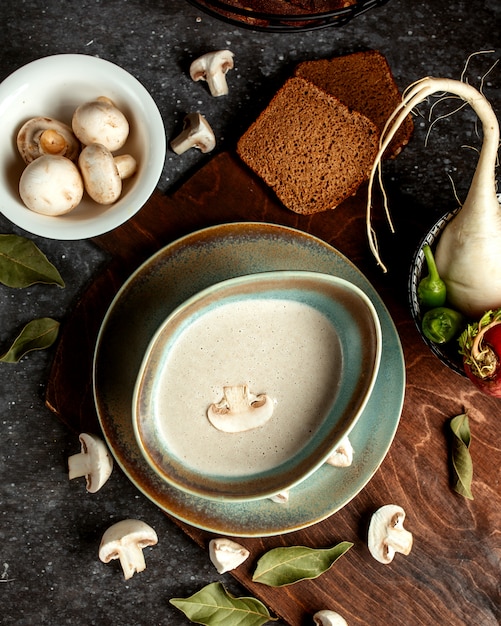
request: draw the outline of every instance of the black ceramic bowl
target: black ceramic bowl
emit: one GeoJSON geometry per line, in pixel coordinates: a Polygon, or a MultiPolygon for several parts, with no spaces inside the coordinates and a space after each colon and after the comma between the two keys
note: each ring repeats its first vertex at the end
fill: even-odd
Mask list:
{"type": "MultiPolygon", "coordinates": [[[[269,0],[265,3],[266,11],[254,10],[245,6],[246,2],[233,0],[187,0],[193,5],[210,15],[231,24],[259,31],[276,32],[299,32],[323,28],[331,26],[342,26],[358,15],[372,8],[386,4],[389,0],[355,0],[350,6],[331,10],[323,10],[319,12],[308,11],[283,0],[269,0]]],[[[324,1],[321,7],[329,5],[324,1]]]]}
{"type": "Polygon", "coordinates": [[[433,354],[439,358],[441,362],[460,375],[465,376],[462,364],[462,359],[458,352],[458,342],[454,340],[446,344],[438,344],[431,341],[426,337],[422,331],[421,326],[422,317],[424,313],[422,310],[418,300],[417,291],[420,280],[428,274],[427,266],[422,248],[427,243],[434,252],[436,243],[441,233],[445,227],[452,219],[459,209],[456,209],[440,218],[423,238],[417,248],[412,261],[409,279],[409,294],[411,313],[417,328],[423,340],[427,345],[433,354]]]}

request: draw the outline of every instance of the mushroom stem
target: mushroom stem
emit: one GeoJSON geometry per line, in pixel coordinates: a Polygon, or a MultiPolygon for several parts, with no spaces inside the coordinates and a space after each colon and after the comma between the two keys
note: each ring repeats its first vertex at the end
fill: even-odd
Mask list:
{"type": "Polygon", "coordinates": [[[120,178],[123,180],[132,176],[136,171],[137,167],[137,163],[135,159],[131,155],[125,154],[127,155],[119,155],[114,157],[114,162],[117,168],[120,178]]]}
{"type": "Polygon", "coordinates": [[[146,565],[144,555],[142,549],[135,544],[129,544],[123,546],[120,552],[119,560],[126,580],[130,579],[134,574],[144,571],[146,569],[146,565]]]}
{"type": "Polygon", "coordinates": [[[59,155],[64,155],[67,148],[67,143],[64,137],[60,133],[55,130],[50,128],[42,132],[40,136],[39,142],[41,150],[46,154],[59,155]]]}
{"type": "Polygon", "coordinates": [[[208,75],[206,81],[207,79],[208,86],[212,96],[217,97],[228,94],[229,92],[225,73],[219,72],[212,75],[208,75]]]}
{"type": "Polygon", "coordinates": [[[91,471],[91,467],[90,456],[86,453],[82,452],[71,456],[68,459],[69,479],[72,480],[81,477],[89,475],[91,471]]]}
{"type": "Polygon", "coordinates": [[[385,542],[384,542],[387,547],[395,552],[401,553],[405,555],[409,555],[412,545],[412,534],[403,527],[403,523],[405,516],[400,513],[396,513],[392,518],[388,528],[387,536],[385,542]]]}

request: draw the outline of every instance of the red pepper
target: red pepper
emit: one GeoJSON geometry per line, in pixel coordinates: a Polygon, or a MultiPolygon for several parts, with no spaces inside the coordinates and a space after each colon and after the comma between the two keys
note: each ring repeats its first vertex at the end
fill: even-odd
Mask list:
{"type": "Polygon", "coordinates": [[[463,364],[465,372],[474,385],[485,394],[501,398],[501,309],[494,311],[489,311],[484,314],[478,323],[470,324],[459,338],[460,352],[463,356],[463,364]]]}

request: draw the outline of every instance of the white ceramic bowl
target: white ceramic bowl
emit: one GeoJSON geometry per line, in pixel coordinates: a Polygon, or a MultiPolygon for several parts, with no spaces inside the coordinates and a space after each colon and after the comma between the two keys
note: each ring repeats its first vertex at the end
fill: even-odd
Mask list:
{"type": "Polygon", "coordinates": [[[162,118],[154,101],[142,84],[125,70],[110,62],[92,56],[73,54],[62,54],[39,59],[24,66],[5,79],[0,85],[0,115],[4,139],[0,144],[0,212],[18,226],[31,233],[53,239],[72,240],[94,237],[114,229],[129,219],[145,204],[157,185],[165,161],[166,141],[162,118]],[[17,132],[23,123],[34,116],[50,116],[71,125],[72,115],[77,106],[99,96],[108,96],[122,111],[130,123],[130,132],[126,145],[118,152],[132,154],[138,162],[138,170],[132,178],[125,181],[120,199],[111,206],[101,206],[91,200],[86,194],[77,208],[65,215],[54,217],[38,214],[26,208],[20,198],[18,190],[19,180],[25,165],[18,152],[16,145],[17,132]]]}

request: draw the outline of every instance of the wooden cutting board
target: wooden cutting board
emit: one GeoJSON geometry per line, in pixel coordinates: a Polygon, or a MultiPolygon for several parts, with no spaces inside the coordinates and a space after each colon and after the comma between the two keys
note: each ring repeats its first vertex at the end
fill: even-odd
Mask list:
{"type": "MultiPolygon", "coordinates": [[[[326,520],[307,529],[275,537],[238,540],[251,551],[251,557],[232,574],[276,615],[292,626],[311,623],[311,614],[324,607],[340,611],[350,625],[469,625],[496,626],[501,620],[501,599],[499,583],[501,555],[501,499],[499,491],[501,460],[501,403],[476,392],[468,381],[447,369],[427,349],[415,329],[407,304],[407,275],[412,251],[427,227],[425,217],[400,210],[396,222],[398,235],[389,236],[381,217],[374,218],[390,271],[384,276],[376,266],[368,250],[365,226],[365,187],[334,211],[303,217],[284,209],[271,193],[233,154],[223,153],[213,158],[171,196],[155,194],[133,219],[112,232],[96,238],[95,242],[110,254],[110,265],[94,280],[62,327],[46,394],[46,404],[73,432],[100,432],[92,394],[92,355],[100,324],[113,297],[130,273],[156,250],[190,232],[216,224],[246,221],[270,222],[298,228],[319,237],[336,247],[361,269],[377,289],[393,317],[402,341],[406,361],[407,387],[402,417],[392,448],[372,480],[347,506],[326,520]],[[355,545],[331,570],[316,579],[277,589],[251,582],[256,559],[271,547],[291,545],[329,547],[345,539],[355,545]],[[391,565],[381,565],[370,556],[366,544],[367,525],[374,510],[387,503],[401,504],[407,512],[406,527],[414,534],[414,547],[408,558],[398,554],[391,565]],[[446,421],[468,409],[473,436],[472,451],[475,473],[473,502],[457,496],[449,486],[446,421]]],[[[197,543],[205,548],[212,535],[174,520],[197,543]]]]}

